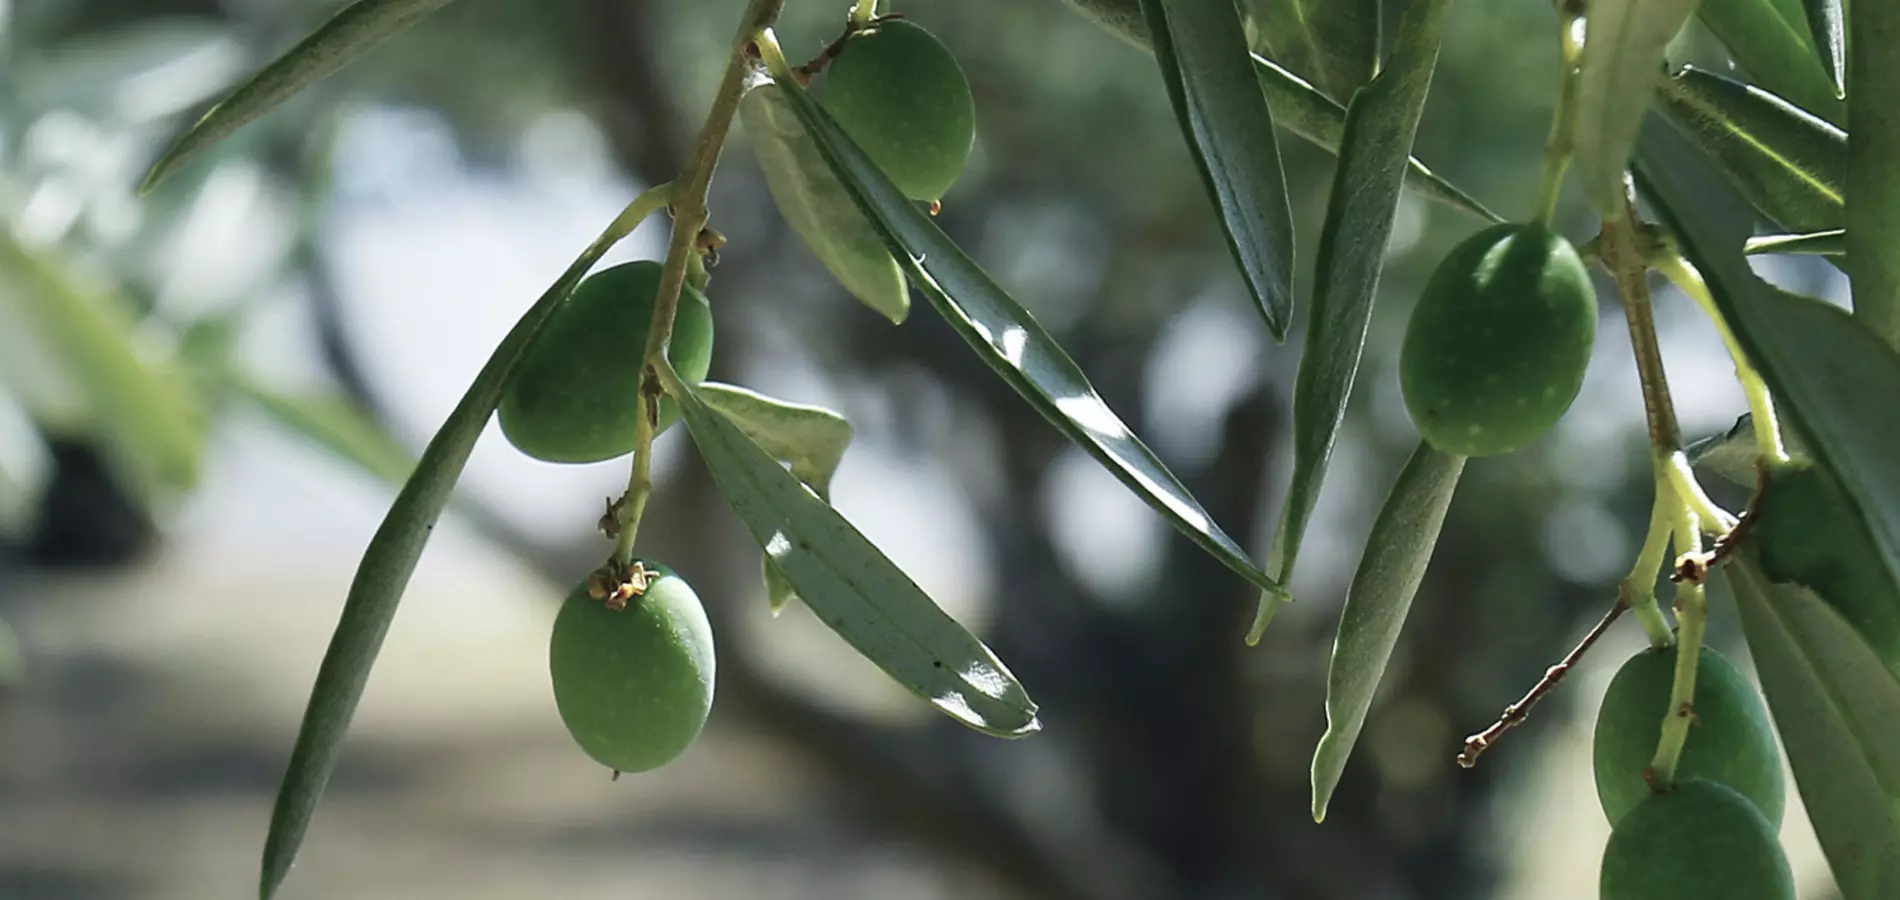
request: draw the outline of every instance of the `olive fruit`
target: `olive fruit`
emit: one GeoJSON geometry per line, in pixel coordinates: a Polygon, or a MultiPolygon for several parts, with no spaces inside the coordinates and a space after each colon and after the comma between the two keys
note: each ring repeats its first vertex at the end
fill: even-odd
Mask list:
{"type": "MultiPolygon", "coordinates": [[[[1676,769],[1677,780],[1702,779],[1719,783],[1745,796],[1770,823],[1780,823],[1785,803],[1785,788],[1779,755],[1768,714],[1758,694],[1740,670],[1718,652],[1703,647],[1699,659],[1690,731],[1676,769]]],[[[1606,815],[1614,827],[1653,794],[1644,773],[1650,768],[1668,709],[1677,656],[1676,648],[1643,651],[1626,662],[1613,679],[1604,698],[1595,727],[1593,758],[1598,797],[1606,815]]]]}
{"type": "Polygon", "coordinates": [[[1513,451],[1541,435],[1565,413],[1580,389],[1593,346],[1597,320],[1596,297],[1580,258],[1566,239],[1538,224],[1503,224],[1486,229],[1461,243],[1437,266],[1411,316],[1400,354],[1401,387],[1408,412],[1427,442],[1440,451],[1467,456],[1483,456],[1513,451]]]}
{"type": "Polygon", "coordinates": [[[1772,825],[1750,802],[1729,788],[1709,781],[1691,780],[1645,800],[1615,827],[1604,854],[1600,874],[1600,898],[1611,900],[1795,900],[1794,878],[1772,825]]]}
{"type": "Polygon", "coordinates": [[[1837,611],[1859,632],[1890,670],[1900,673],[1900,598],[1884,569],[1879,552],[1856,522],[1843,490],[1829,473],[1816,467],[1803,465],[1778,468],[1771,474],[1749,534],[1759,547],[1763,570],[1775,581],[1805,584],[1837,611]]]}
{"type": "MultiPolygon", "coordinates": [[[[660,263],[645,261],[622,264],[594,274],[582,281],[550,317],[524,355],[498,409],[501,429],[510,442],[527,455],[547,462],[580,463],[610,459],[630,452],[636,442],[640,360],[647,341],[662,269],[660,263]]],[[[704,379],[709,369],[713,340],[713,324],[709,304],[701,293],[687,286],[680,296],[668,358],[681,377],[694,384],[704,379]]],[[[669,397],[661,400],[660,430],[676,420],[679,412],[669,397]]]]}
{"type": "Polygon", "coordinates": [[[820,101],[842,129],[910,200],[935,202],[951,187],[965,166],[974,138],[974,102],[966,76],[950,51],[926,29],[904,20],[881,20],[850,35],[829,67],[820,101]]]}
{"type": "Polygon", "coordinates": [[[666,567],[641,563],[648,577],[644,592],[624,601],[596,599],[584,583],[569,594],[557,616],[550,645],[550,667],[557,708],[572,737],[591,758],[620,772],[639,772],[656,768],[679,756],[696,738],[706,722],[713,700],[715,665],[713,636],[701,603],[687,582],[666,567]]]}

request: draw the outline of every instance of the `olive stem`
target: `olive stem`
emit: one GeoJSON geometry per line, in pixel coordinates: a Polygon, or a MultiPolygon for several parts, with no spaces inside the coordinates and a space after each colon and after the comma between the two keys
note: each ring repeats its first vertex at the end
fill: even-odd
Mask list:
{"type": "Polygon", "coordinates": [[[1770,393],[1759,373],[1750,362],[1715,302],[1706,282],[1692,264],[1672,249],[1664,248],[1649,263],[1693,300],[1714,323],[1730,355],[1749,407],[1758,453],[1771,464],[1785,463],[1788,458],[1780,433],[1776,413],[1770,393]]]}
{"type": "Polygon", "coordinates": [[[1675,501],[1672,488],[1666,479],[1658,477],[1656,481],[1656,495],[1644,544],[1632,569],[1619,586],[1620,600],[1629,607],[1643,628],[1652,646],[1657,649],[1667,648],[1675,641],[1674,633],[1655,600],[1655,585],[1669,546],[1675,501]]]}
{"type": "MultiPolygon", "coordinates": [[[[691,155],[672,192],[673,227],[643,355],[642,373],[663,357],[669,345],[690,258],[698,252],[698,239],[709,218],[707,195],[722,150],[753,67],[746,51],[756,35],[776,21],[785,0],[751,0],[739,25],[725,72],[691,155]]],[[[641,393],[638,401],[639,423],[627,494],[623,497],[617,522],[619,529],[614,558],[621,565],[631,564],[634,539],[650,485],[650,459],[653,435],[653,415],[647,408],[645,374],[635,389],[641,393]]]]}
{"type": "MultiPolygon", "coordinates": [[[[1649,779],[1652,790],[1665,791],[1672,787],[1679,762],[1695,717],[1693,704],[1700,653],[1706,628],[1708,611],[1704,586],[1698,578],[1684,578],[1678,585],[1675,605],[1678,625],[1677,654],[1669,704],[1665,712],[1657,749],[1650,768],[1649,779]]],[[[1678,512],[1675,536],[1679,558],[1691,558],[1701,553],[1700,525],[1694,512],[1684,507],[1678,512]]]]}
{"type": "Polygon", "coordinates": [[[1680,449],[1680,435],[1657,337],[1647,277],[1647,264],[1638,244],[1633,187],[1626,174],[1625,179],[1625,207],[1621,216],[1604,221],[1600,238],[1603,262],[1610,271],[1620,290],[1643,393],[1650,441],[1655,456],[1661,457],[1680,449]]]}
{"type": "Polygon", "coordinates": [[[854,26],[859,27],[870,24],[877,16],[876,9],[878,0],[857,0],[849,16],[849,21],[854,26]]]}
{"type": "Polygon", "coordinates": [[[1544,154],[1542,180],[1533,222],[1547,227],[1554,218],[1559,202],[1564,177],[1568,169],[1575,145],[1576,113],[1584,38],[1584,17],[1580,2],[1559,3],[1558,13],[1560,21],[1559,37],[1561,66],[1559,93],[1544,154]]]}
{"type": "Polygon", "coordinates": [[[1665,460],[1659,460],[1658,464],[1669,481],[1679,501],[1696,514],[1704,530],[1719,537],[1728,534],[1736,525],[1737,520],[1734,516],[1718,506],[1709,498],[1696,479],[1685,454],[1677,450],[1665,460]]]}

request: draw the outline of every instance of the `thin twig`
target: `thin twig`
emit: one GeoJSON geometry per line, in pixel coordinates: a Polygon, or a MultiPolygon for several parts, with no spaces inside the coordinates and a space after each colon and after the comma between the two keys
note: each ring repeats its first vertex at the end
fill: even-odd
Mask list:
{"type": "Polygon", "coordinates": [[[1505,708],[1497,721],[1483,731],[1467,737],[1457,759],[1459,766],[1468,769],[1474,768],[1480,756],[1500,739],[1504,733],[1522,723],[1528,716],[1531,710],[1546,694],[1553,690],[1628,607],[1620,597],[1603,617],[1561,661],[1547,669],[1543,676],[1523,698],[1505,708]]]}

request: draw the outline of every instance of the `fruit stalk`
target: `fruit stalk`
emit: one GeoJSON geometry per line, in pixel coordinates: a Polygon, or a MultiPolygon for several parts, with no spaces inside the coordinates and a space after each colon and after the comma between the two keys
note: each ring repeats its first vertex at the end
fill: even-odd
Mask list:
{"type": "Polygon", "coordinates": [[[870,23],[877,17],[876,9],[878,0],[857,0],[849,16],[849,20],[852,25],[861,27],[870,23]]]}
{"type": "Polygon", "coordinates": [[[1547,226],[1554,217],[1561,193],[1562,183],[1574,150],[1576,121],[1576,99],[1580,80],[1584,21],[1582,5],[1576,0],[1566,0],[1558,5],[1561,71],[1559,93],[1544,154],[1542,182],[1533,221],[1547,226]]]}
{"type": "MultiPolygon", "coordinates": [[[[1694,720],[1694,702],[1697,672],[1708,614],[1705,590],[1701,580],[1705,573],[1698,573],[1679,582],[1675,606],[1678,626],[1678,648],[1670,699],[1662,726],[1657,750],[1650,769],[1650,780],[1653,789],[1659,792],[1672,788],[1676,770],[1694,720]]],[[[1700,525],[1694,512],[1683,506],[1679,511],[1675,534],[1680,559],[1699,555],[1701,550],[1700,525]]],[[[1686,564],[1682,570],[1693,568],[1686,564]]]]}
{"type": "Polygon", "coordinates": [[[698,253],[698,240],[709,219],[708,190],[752,67],[745,50],[756,35],[776,21],[785,0],[751,0],[741,21],[724,75],[685,169],[681,173],[672,194],[673,226],[648,338],[640,359],[645,360],[636,390],[640,391],[640,423],[627,492],[619,506],[618,533],[614,559],[623,566],[631,563],[634,541],[650,487],[650,455],[653,436],[652,415],[644,406],[648,401],[645,373],[655,360],[663,360],[671,335],[691,255],[698,253]]]}
{"type": "Polygon", "coordinates": [[[1648,262],[1692,299],[1715,324],[1731,357],[1750,409],[1758,452],[1764,460],[1772,465],[1788,462],[1788,457],[1780,435],[1772,398],[1764,381],[1749,361],[1714,301],[1712,294],[1698,270],[1673,249],[1665,248],[1648,262]]]}
{"type": "Polygon", "coordinates": [[[1641,552],[1630,573],[1619,586],[1619,600],[1631,609],[1644,629],[1652,646],[1657,649],[1666,648],[1675,642],[1674,632],[1656,604],[1654,586],[1668,549],[1674,505],[1673,491],[1666,479],[1657,478],[1651,520],[1641,552]]]}

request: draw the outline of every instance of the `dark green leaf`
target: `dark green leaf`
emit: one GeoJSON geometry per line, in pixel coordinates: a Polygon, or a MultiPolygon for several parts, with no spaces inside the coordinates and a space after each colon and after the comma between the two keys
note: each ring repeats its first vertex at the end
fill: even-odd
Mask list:
{"type": "Polygon", "coordinates": [[[845,288],[867,306],[898,324],[908,315],[910,300],[902,272],[885,248],[881,240],[831,172],[788,107],[776,84],[768,82],[750,88],[742,100],[738,112],[758,157],[776,206],[807,246],[845,288]]]}
{"type": "Polygon", "coordinates": [[[1466,458],[1434,451],[1422,441],[1398,477],[1371,530],[1341,616],[1329,671],[1326,706],[1328,727],[1317,748],[1312,766],[1313,816],[1321,821],[1359,734],[1435,545],[1466,458]]]}
{"type": "Polygon", "coordinates": [[[1278,585],[1264,574],[1096,393],[1080,369],[1033,317],[902,194],[802,89],[788,87],[785,95],[833,169],[881,235],[917,289],[995,372],[1061,431],[1191,539],[1229,567],[1271,594],[1281,591],[1278,585]]]}
{"type": "Polygon", "coordinates": [[[1253,19],[1273,58],[1304,77],[1329,96],[1344,100],[1376,74],[1380,62],[1381,0],[1247,0],[1253,19]]]}
{"type": "MultiPolygon", "coordinates": [[[[696,388],[701,401],[724,416],[773,457],[790,465],[791,473],[829,503],[829,484],[853,436],[852,426],[841,415],[824,408],[777,400],[741,387],[705,381],[696,388]]],[[[763,563],[763,574],[772,611],[776,615],[797,598],[796,592],[768,556],[763,563]]],[[[862,216],[853,204],[848,211],[862,222],[862,216]]],[[[877,250],[889,260],[880,242],[877,250]]]]}
{"type": "Polygon", "coordinates": [[[1847,56],[1846,29],[1841,0],[1803,0],[1812,39],[1832,81],[1836,96],[1845,96],[1847,73],[1847,56]]]}
{"type": "MultiPolygon", "coordinates": [[[[1255,55],[1253,59],[1274,123],[1331,152],[1336,151],[1343,135],[1345,109],[1301,78],[1271,60],[1255,55]]],[[[1151,51],[1146,25],[1143,21],[1140,0],[1066,0],[1083,15],[1143,51],[1151,51]]],[[[1434,175],[1428,167],[1414,159],[1408,163],[1407,186],[1421,194],[1494,224],[1503,219],[1455,186],[1434,175]]]]}
{"type": "Polygon", "coordinates": [[[1587,38],[1578,82],[1575,161],[1578,176],[1586,197],[1599,212],[1608,215],[1622,214],[1623,176],[1654,86],[1661,76],[1666,47],[1694,11],[1697,0],[1594,0],[1588,5],[1587,38]]]}
{"type": "Polygon", "coordinates": [[[1293,571],[1305,528],[1316,504],[1339,427],[1359,368],[1385,251],[1395,216],[1409,152],[1430,86],[1439,46],[1439,33],[1450,0],[1418,0],[1404,15],[1389,66],[1368,86],[1358,91],[1351,102],[1319,247],[1314,295],[1295,388],[1293,473],[1268,566],[1268,575],[1284,582],[1293,571]]]}
{"type": "Polygon", "coordinates": [[[1293,226],[1273,122],[1260,79],[1251,64],[1242,21],[1233,0],[1141,0],[1156,54],[1171,101],[1241,272],[1275,339],[1283,340],[1292,318],[1293,226]]]}
{"type": "Polygon", "coordinates": [[[1851,21],[1848,128],[1854,139],[1849,143],[1846,188],[1847,269],[1852,281],[1855,313],[1890,346],[1900,346],[1900,164],[1900,104],[1889,92],[1900,86],[1900,4],[1884,0],[1867,0],[1849,5],[1851,21]]]}
{"type": "Polygon", "coordinates": [[[308,85],[344,67],[386,39],[453,0],[357,0],[208,111],[167,149],[145,178],[140,191],[148,191],[192,157],[279,104],[308,85]]]}
{"type": "Polygon", "coordinates": [[[1659,84],[1658,94],[1663,112],[1717,167],[1766,218],[1791,231],[1815,231],[1840,228],[1843,222],[1848,136],[1838,129],[1753,86],[1686,66],[1683,71],[1659,84]]]}
{"type": "Polygon", "coordinates": [[[1735,213],[1732,195],[1697,166],[1687,164],[1670,131],[1647,129],[1639,167],[1640,183],[1661,217],[1675,234],[1687,259],[1700,270],[1726,323],[1771,390],[1784,424],[1792,424],[1810,455],[1839,480],[1873,547],[1878,548],[1890,579],[1900,584],[1900,467],[1893,464],[1900,456],[1900,356],[1858,321],[1837,307],[1784,292],[1754,276],[1741,250],[1748,226],[1747,217],[1735,213]]]}
{"type": "Polygon", "coordinates": [[[338,757],[350,722],[407,583],[478,437],[483,432],[519,361],[551,315],[596,261],[657,205],[644,202],[651,193],[624,212],[525,313],[491,355],[462,398],[430,442],[363,554],[320,669],[273,810],[263,855],[261,895],[268,900],[286,877],[338,757]]]}
{"type": "Polygon", "coordinates": [[[924,592],[847,521],[731,421],[715,412],[675,376],[666,382],[702,456],[727,499],[782,576],[821,620],[899,683],[965,725],[995,736],[1019,737],[1039,730],[1035,705],[1007,669],[984,644],[943,612],[924,592]]]}
{"type": "Polygon", "coordinates": [[[61,373],[79,390],[90,422],[106,439],[114,459],[137,491],[149,498],[194,486],[198,475],[207,417],[188,379],[176,366],[144,356],[135,347],[135,322],[124,299],[75,277],[66,264],[41,249],[22,244],[10,229],[0,225],[0,301],[20,311],[17,320],[56,359],[61,373]]]}
{"type": "Polygon", "coordinates": [[[1841,893],[1846,900],[1887,900],[1900,895],[1900,770],[1900,685],[1846,619],[1803,587],[1772,584],[1748,552],[1737,556],[1723,579],[1731,582],[1752,656],[1803,801],[1841,893]]]}
{"type": "Polygon", "coordinates": [[[1802,0],[1714,0],[1700,4],[1697,15],[1702,22],[1725,46],[1754,83],[1820,117],[1838,124],[1844,111],[1824,63],[1810,39],[1802,0]]]}
{"type": "Polygon", "coordinates": [[[1744,413],[1727,431],[1696,440],[1683,449],[1691,465],[1707,469],[1736,484],[1752,488],[1756,482],[1756,464],[1760,456],[1755,438],[1752,415],[1744,413]]]}
{"type": "Polygon", "coordinates": [[[1768,254],[1794,254],[1839,256],[1845,254],[1845,232],[1841,228],[1811,233],[1767,235],[1752,237],[1745,242],[1744,252],[1751,255],[1768,254]]]}

